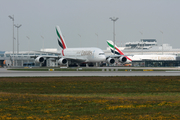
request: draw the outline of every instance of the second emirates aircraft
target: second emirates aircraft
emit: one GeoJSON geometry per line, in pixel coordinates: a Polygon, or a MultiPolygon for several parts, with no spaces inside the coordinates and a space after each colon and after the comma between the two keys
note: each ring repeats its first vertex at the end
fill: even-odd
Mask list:
{"type": "Polygon", "coordinates": [[[119,49],[118,48],[116,45],[114,45],[113,41],[109,40],[107,40],[107,44],[109,45],[111,52],[116,54],[118,56],[116,57],[121,56],[121,57],[123,56],[127,59],[124,59],[123,63],[131,63],[132,61],[147,60],[176,60],[176,56],[174,55],[132,55],[130,56],[124,55],[124,53],[119,49]]]}

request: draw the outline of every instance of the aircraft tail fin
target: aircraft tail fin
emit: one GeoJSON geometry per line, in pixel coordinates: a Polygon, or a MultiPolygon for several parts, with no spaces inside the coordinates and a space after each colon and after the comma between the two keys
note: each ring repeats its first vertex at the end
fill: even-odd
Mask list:
{"type": "MultiPolygon", "coordinates": [[[[107,44],[108,44],[112,53],[114,53],[114,50],[115,50],[115,54],[120,55],[124,55],[124,53],[119,49],[118,48],[115,44],[114,46],[114,42],[110,40],[107,40],[107,44]],[[115,48],[115,49],[114,49],[114,48],[115,48]]],[[[128,60],[132,61],[129,57],[125,56],[128,60]]]]}
{"type": "Polygon", "coordinates": [[[110,40],[107,40],[107,44],[108,44],[112,53],[114,53],[114,47],[115,49],[115,54],[120,55],[124,55],[124,53],[120,50],[118,48],[115,44],[114,46],[114,42],[110,40]]]}
{"type": "Polygon", "coordinates": [[[56,31],[58,38],[58,42],[59,46],[63,49],[66,49],[67,47],[62,34],[59,26],[56,26],[56,31]]]}

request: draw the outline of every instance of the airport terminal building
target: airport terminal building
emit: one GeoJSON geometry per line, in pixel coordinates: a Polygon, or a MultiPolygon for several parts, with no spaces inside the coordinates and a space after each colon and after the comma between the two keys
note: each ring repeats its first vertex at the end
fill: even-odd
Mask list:
{"type": "Polygon", "coordinates": [[[40,64],[41,63],[36,63],[35,61],[35,57],[38,56],[42,55],[43,56],[59,56],[56,54],[48,53],[44,53],[43,51],[43,53],[31,51],[21,51],[17,54],[18,53],[14,53],[14,56],[12,51],[0,51],[0,67],[12,67],[13,65],[13,60],[14,62],[14,67],[24,67],[28,66],[29,68],[29,66],[34,67],[44,66],[51,67],[57,67],[58,65],[58,60],[55,60],[51,58],[45,60],[44,63],[40,64]]]}

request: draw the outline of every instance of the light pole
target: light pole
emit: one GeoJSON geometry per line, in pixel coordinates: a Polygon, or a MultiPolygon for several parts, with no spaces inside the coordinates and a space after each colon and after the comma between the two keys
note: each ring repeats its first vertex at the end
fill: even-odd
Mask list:
{"type": "Polygon", "coordinates": [[[110,18],[113,22],[113,35],[114,47],[114,56],[115,54],[115,21],[117,21],[119,19],[114,17],[112,18],[111,16],[110,18]]]}
{"type": "Polygon", "coordinates": [[[12,19],[13,23],[13,67],[14,65],[14,15],[12,16],[9,15],[8,17],[11,19],[12,19]]]}
{"type": "Polygon", "coordinates": [[[80,38],[80,47],[82,47],[81,35],[79,33],[78,35],[80,38]]]}
{"type": "Polygon", "coordinates": [[[43,40],[43,52],[44,50],[44,37],[42,35],[41,37],[43,40]]]}
{"type": "Polygon", "coordinates": [[[23,25],[19,24],[21,25],[16,24],[18,25],[14,25],[17,29],[17,55],[19,52],[19,41],[18,32],[18,28],[19,28],[23,25]]]}
{"type": "Polygon", "coordinates": [[[162,34],[162,55],[163,53],[163,33],[164,32],[160,31],[162,34]]]}
{"type": "Polygon", "coordinates": [[[140,30],[140,32],[142,36],[141,40],[142,44],[142,55],[143,53],[143,34],[140,30]]]}
{"type": "Polygon", "coordinates": [[[97,48],[98,46],[98,34],[96,32],[95,34],[97,37],[97,48]]]}
{"type": "Polygon", "coordinates": [[[28,56],[29,54],[29,39],[31,39],[27,36],[26,36],[28,39],[28,56]]]}

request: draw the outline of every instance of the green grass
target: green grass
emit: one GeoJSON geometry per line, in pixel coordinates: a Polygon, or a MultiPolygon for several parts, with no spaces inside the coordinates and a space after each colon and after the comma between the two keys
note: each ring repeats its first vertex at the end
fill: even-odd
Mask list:
{"type": "Polygon", "coordinates": [[[25,77],[17,78],[0,78],[0,119],[79,119],[139,119],[180,119],[180,77],[172,76],[170,77],[37,77],[29,78],[25,77]]]}

